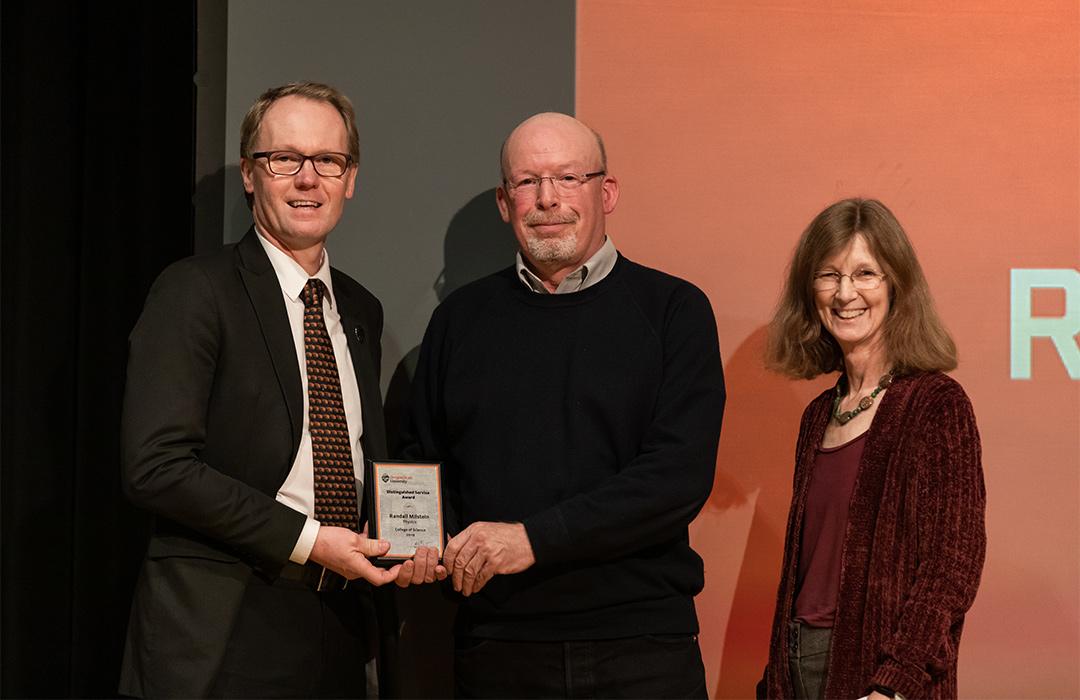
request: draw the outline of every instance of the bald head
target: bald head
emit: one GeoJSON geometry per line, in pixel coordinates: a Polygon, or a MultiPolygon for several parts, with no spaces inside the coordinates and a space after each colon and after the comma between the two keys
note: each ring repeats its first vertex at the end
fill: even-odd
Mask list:
{"type": "Polygon", "coordinates": [[[583,162],[589,162],[591,170],[607,170],[606,153],[601,136],[587,125],[571,116],[555,112],[544,112],[532,116],[520,123],[505,140],[501,148],[500,163],[503,180],[508,178],[514,166],[515,155],[522,153],[553,153],[558,148],[567,156],[583,162]]]}

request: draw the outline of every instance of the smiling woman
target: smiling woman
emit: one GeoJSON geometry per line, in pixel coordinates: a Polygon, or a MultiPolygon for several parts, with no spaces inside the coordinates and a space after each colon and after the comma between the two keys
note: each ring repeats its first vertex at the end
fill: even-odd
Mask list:
{"type": "Polygon", "coordinates": [[[882,329],[889,312],[890,294],[888,282],[880,271],[881,266],[870,250],[864,234],[857,234],[844,249],[824,259],[821,272],[815,273],[813,284],[817,311],[825,331],[836,340],[846,357],[858,351],[868,355],[879,354],[884,351],[882,329]],[[850,273],[840,272],[848,269],[850,273]]]}
{"type": "Polygon", "coordinates": [[[942,373],[957,366],[955,346],[935,313],[926,280],[908,238],[888,208],[874,200],[849,199],[830,206],[815,218],[799,240],[770,330],[766,361],[773,370],[801,379],[841,371],[836,387],[821,394],[804,411],[796,452],[795,478],[768,664],[757,694],[762,697],[807,698],[836,697],[956,697],[957,649],[965,614],[975,597],[985,554],[985,497],[979,436],[970,402],[958,383],[942,373]]]}
{"type": "MultiPolygon", "coordinates": [[[[877,200],[847,199],[833,204],[815,217],[800,239],[790,264],[784,290],[771,323],[767,361],[772,369],[789,376],[808,379],[826,373],[843,369],[844,349],[821,317],[818,302],[830,290],[820,277],[821,273],[846,271],[858,275],[862,270],[881,273],[881,287],[888,290],[888,299],[880,319],[882,347],[889,363],[902,366],[910,370],[947,371],[956,368],[956,346],[938,316],[925,276],[909,240],[893,213],[877,200]]],[[[865,298],[868,284],[852,278],[844,291],[839,290],[846,275],[837,274],[835,296],[847,300],[852,291],[865,298]]],[[[831,299],[838,308],[841,302],[831,299]]]]}

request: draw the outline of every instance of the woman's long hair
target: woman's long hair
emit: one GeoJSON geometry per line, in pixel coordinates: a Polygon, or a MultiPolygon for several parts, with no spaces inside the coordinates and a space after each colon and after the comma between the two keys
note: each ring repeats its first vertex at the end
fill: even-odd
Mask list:
{"type": "Polygon", "coordinates": [[[838,343],[824,328],[816,309],[812,284],[813,276],[825,259],[847,247],[857,235],[863,236],[870,250],[882,267],[890,288],[890,310],[883,327],[884,343],[890,364],[905,371],[932,370],[947,371],[956,368],[957,356],[955,344],[937,314],[925,277],[911,244],[898,221],[887,207],[876,199],[845,199],[831,205],[814,218],[799,240],[789,267],[785,285],[769,328],[765,361],[769,369],[797,378],[812,378],[824,373],[843,369],[843,356],[838,343]]]}

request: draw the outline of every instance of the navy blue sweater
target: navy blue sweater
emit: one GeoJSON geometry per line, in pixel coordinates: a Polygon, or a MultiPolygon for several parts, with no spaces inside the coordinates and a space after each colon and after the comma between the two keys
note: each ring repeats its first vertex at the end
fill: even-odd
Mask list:
{"type": "Polygon", "coordinates": [[[692,597],[703,588],[703,562],[688,544],[688,525],[707,499],[712,483],[725,394],[714,315],[706,296],[690,283],[620,258],[609,275],[598,284],[568,295],[539,295],[525,288],[510,268],[461,288],[435,310],[421,348],[411,408],[411,456],[443,461],[448,531],[453,534],[474,521],[524,522],[537,562],[526,573],[494,577],[479,594],[464,600],[458,632],[479,637],[539,640],[609,639],[640,634],[690,634],[698,632],[692,597]]]}

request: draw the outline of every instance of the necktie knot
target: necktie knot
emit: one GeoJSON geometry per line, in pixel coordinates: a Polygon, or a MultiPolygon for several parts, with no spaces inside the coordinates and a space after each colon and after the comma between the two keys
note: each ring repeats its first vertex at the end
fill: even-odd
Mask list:
{"type": "Polygon", "coordinates": [[[321,308],[322,300],[325,293],[325,286],[321,280],[312,278],[308,280],[302,291],[301,296],[304,302],[306,308],[316,306],[321,308]]]}

